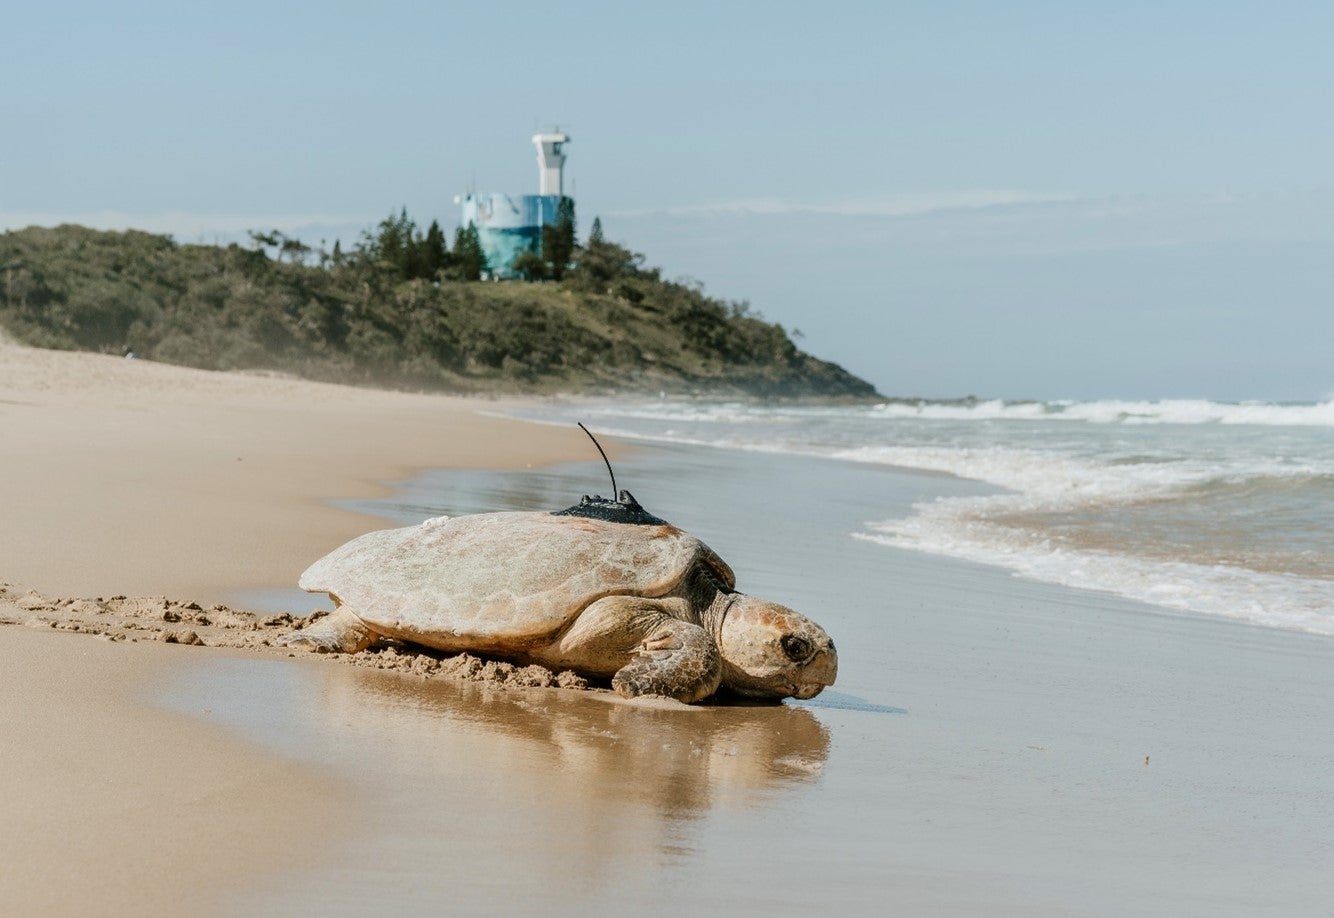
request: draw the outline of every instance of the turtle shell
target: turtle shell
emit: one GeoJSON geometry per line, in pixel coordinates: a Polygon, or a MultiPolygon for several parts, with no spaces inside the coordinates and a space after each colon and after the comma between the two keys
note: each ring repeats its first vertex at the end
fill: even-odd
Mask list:
{"type": "Polygon", "coordinates": [[[417,526],[371,532],[356,538],[313,564],[300,578],[299,585],[309,592],[327,592],[379,633],[444,650],[517,651],[546,642],[591,603],[608,595],[662,596],[672,592],[695,566],[702,563],[724,587],[735,588],[732,570],[699,539],[671,525],[635,525],[575,516],[560,516],[542,512],[502,512],[429,520],[417,526]]]}

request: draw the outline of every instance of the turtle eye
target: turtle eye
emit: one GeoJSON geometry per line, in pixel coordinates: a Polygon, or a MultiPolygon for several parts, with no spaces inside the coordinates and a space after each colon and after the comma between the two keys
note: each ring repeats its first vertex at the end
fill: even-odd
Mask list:
{"type": "Polygon", "coordinates": [[[811,655],[812,645],[809,640],[801,636],[789,634],[782,637],[780,643],[783,651],[789,659],[795,662],[802,662],[811,655]]]}

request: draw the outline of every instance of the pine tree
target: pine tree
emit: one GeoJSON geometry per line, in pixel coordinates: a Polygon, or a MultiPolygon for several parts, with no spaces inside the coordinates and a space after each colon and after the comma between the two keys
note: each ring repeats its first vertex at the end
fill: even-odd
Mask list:
{"type": "Polygon", "coordinates": [[[620,245],[606,240],[603,234],[600,218],[595,218],[586,245],[579,251],[577,263],[568,275],[578,288],[605,293],[612,281],[619,278],[656,277],[655,271],[643,269],[643,255],[633,252],[620,245]]]}
{"type": "Polygon", "coordinates": [[[541,251],[553,278],[558,281],[562,279],[574,253],[576,242],[576,230],[574,199],[562,196],[559,202],[555,222],[543,226],[541,251]]]}
{"type": "Polygon", "coordinates": [[[252,230],[248,232],[257,252],[264,252],[267,247],[280,247],[282,235],[275,229],[267,233],[252,230]]]}
{"type": "Polygon", "coordinates": [[[454,264],[463,280],[479,280],[482,274],[488,267],[485,255],[481,245],[478,230],[474,224],[459,228],[456,235],[453,256],[454,264]]]}
{"type": "Polygon", "coordinates": [[[364,234],[363,248],[371,261],[393,270],[405,279],[412,277],[414,238],[417,234],[415,225],[403,207],[398,215],[391,214],[379,223],[376,235],[364,234]]]}
{"type": "Polygon", "coordinates": [[[548,265],[541,256],[530,250],[523,250],[515,259],[512,266],[512,270],[526,280],[531,281],[538,281],[543,279],[548,269],[548,265]]]}
{"type": "Polygon", "coordinates": [[[437,221],[433,220],[427,232],[423,245],[423,253],[422,260],[426,278],[434,278],[438,272],[446,268],[450,260],[445,236],[437,221]]]}

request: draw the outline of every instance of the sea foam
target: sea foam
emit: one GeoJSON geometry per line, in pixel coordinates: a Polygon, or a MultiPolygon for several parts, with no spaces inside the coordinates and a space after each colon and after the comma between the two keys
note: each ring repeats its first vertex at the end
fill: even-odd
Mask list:
{"type": "Polygon", "coordinates": [[[1123,400],[1078,401],[921,401],[893,401],[876,406],[870,411],[886,418],[918,418],[952,420],[1002,420],[1077,421],[1107,424],[1206,424],[1334,427],[1334,400],[1313,404],[1281,404],[1258,402],[1229,403],[1200,400],[1127,401],[1123,400]]]}
{"type": "Polygon", "coordinates": [[[1018,576],[1077,588],[1102,591],[1169,609],[1217,616],[1263,626],[1334,636],[1334,581],[1260,572],[1227,565],[1207,565],[1146,559],[1109,552],[1065,550],[1033,533],[987,522],[968,513],[956,513],[943,501],[908,519],[868,525],[867,532],[853,533],[854,537],[891,546],[935,553],[1010,569],[1018,576]]]}
{"type": "Polygon", "coordinates": [[[1139,557],[1116,551],[1072,548],[1039,528],[1013,524],[1016,517],[1076,511],[1091,513],[1101,508],[1172,500],[1217,483],[1328,479],[1331,470],[1323,464],[1279,462],[1220,463],[1202,460],[1113,464],[1031,450],[998,448],[980,449],[867,447],[835,453],[836,458],[939,471],[995,484],[1006,491],[983,497],[945,498],[919,504],[908,518],[873,522],[855,538],[1005,567],[1026,578],[1112,593],[1171,609],[1215,615],[1260,625],[1334,635],[1334,581],[1253,570],[1236,565],[1204,564],[1139,557]]]}
{"type": "Polygon", "coordinates": [[[758,406],[750,403],[658,401],[580,404],[578,416],[597,421],[599,431],[635,438],[773,453],[789,453],[943,473],[993,484],[998,492],[987,496],[946,498],[918,503],[908,517],[875,520],[873,506],[858,539],[1002,566],[1023,577],[1116,594],[1170,609],[1213,615],[1260,625],[1334,635],[1334,558],[1323,551],[1334,539],[1334,401],[1302,405],[1174,400],[890,402],[873,406],[758,406]],[[1304,526],[1300,539],[1285,537],[1285,527],[1304,526]],[[1201,558],[1240,559],[1238,563],[1198,563],[1201,558]],[[1235,513],[1244,511],[1249,528],[1239,527],[1235,513]],[[1125,534],[1122,523],[1140,528],[1125,534]],[[1058,532],[1051,521],[1063,514],[1058,532]]]}

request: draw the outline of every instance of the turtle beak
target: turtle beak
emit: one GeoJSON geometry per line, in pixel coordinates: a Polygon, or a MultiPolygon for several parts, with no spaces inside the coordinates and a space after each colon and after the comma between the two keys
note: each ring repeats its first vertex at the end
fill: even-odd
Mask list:
{"type": "Polygon", "coordinates": [[[834,684],[837,674],[837,657],[832,640],[829,640],[826,647],[816,654],[800,673],[801,681],[795,685],[793,695],[799,699],[809,699],[817,695],[826,687],[834,684]]]}

